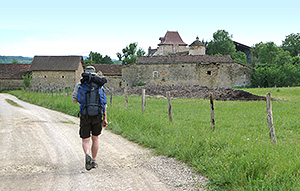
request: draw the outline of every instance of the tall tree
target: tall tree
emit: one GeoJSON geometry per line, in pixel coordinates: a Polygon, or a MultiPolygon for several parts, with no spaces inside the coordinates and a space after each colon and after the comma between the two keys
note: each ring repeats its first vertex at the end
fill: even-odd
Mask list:
{"type": "Polygon", "coordinates": [[[106,55],[104,58],[100,53],[96,52],[92,52],[92,50],[89,55],[85,61],[85,63],[90,64],[113,64],[113,63],[110,57],[106,55]]]}
{"type": "Polygon", "coordinates": [[[260,63],[269,64],[274,64],[274,60],[281,50],[281,48],[277,46],[274,42],[267,42],[267,43],[259,45],[259,49],[257,50],[257,54],[259,58],[260,63]]]}
{"type": "Polygon", "coordinates": [[[279,47],[273,42],[269,42],[265,43],[261,43],[257,44],[252,48],[252,52],[254,56],[259,58],[252,76],[251,82],[254,87],[260,86],[262,87],[285,86],[294,86],[299,85],[300,81],[300,59],[298,56],[292,57],[289,51],[283,49],[283,48],[279,47]]]}
{"type": "Polygon", "coordinates": [[[231,55],[233,60],[237,61],[238,62],[246,64],[247,62],[247,57],[245,53],[240,51],[238,51],[236,52],[231,55]]]}
{"type": "Polygon", "coordinates": [[[235,46],[231,38],[232,38],[232,35],[228,35],[230,34],[226,31],[224,30],[219,30],[213,34],[213,40],[208,43],[207,48],[207,53],[211,55],[221,54],[222,55],[233,55],[236,51],[235,46]]]}
{"type": "Polygon", "coordinates": [[[282,41],[282,48],[285,50],[289,51],[292,57],[298,56],[300,53],[300,33],[295,34],[293,33],[289,35],[288,35],[284,41],[282,41]]]}
{"type": "Polygon", "coordinates": [[[120,61],[122,61],[122,64],[126,65],[127,64],[135,63],[136,61],[137,56],[142,56],[146,53],[145,52],[142,48],[139,48],[137,51],[137,44],[136,42],[134,43],[130,43],[129,45],[122,49],[122,53],[124,54],[118,53],[120,52],[116,53],[116,54],[120,61]]]}
{"type": "Polygon", "coordinates": [[[103,57],[101,63],[104,64],[113,64],[113,62],[110,57],[106,55],[107,56],[103,57]]]}

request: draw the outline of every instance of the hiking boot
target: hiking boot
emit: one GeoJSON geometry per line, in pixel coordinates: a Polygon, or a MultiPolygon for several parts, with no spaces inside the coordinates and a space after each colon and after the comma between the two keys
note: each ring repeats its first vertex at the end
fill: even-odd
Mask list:
{"type": "Polygon", "coordinates": [[[98,166],[98,165],[95,160],[92,160],[91,164],[92,168],[97,168],[98,166]]]}
{"type": "Polygon", "coordinates": [[[85,162],[85,166],[86,170],[89,170],[87,171],[91,170],[92,166],[92,159],[90,155],[86,154],[85,162]]]}

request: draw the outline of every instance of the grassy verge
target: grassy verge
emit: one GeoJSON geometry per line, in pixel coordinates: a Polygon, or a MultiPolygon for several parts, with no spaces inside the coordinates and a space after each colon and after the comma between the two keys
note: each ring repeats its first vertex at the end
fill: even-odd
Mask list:
{"type": "Polygon", "coordinates": [[[18,107],[22,107],[22,106],[10,99],[5,99],[5,101],[14,106],[18,107]]]}
{"type": "MultiPolygon", "coordinates": [[[[166,99],[160,98],[147,98],[145,114],[141,113],[141,98],[136,96],[130,96],[127,110],[123,96],[114,96],[112,105],[108,107],[109,118],[111,122],[110,129],[114,132],[123,136],[135,142],[154,149],[160,154],[169,156],[185,162],[210,179],[210,189],[217,190],[300,190],[300,162],[299,157],[300,121],[299,117],[300,107],[300,88],[245,89],[247,91],[261,96],[271,91],[272,97],[278,98],[285,101],[272,101],[275,132],[278,144],[273,146],[269,137],[265,101],[215,101],[215,113],[216,129],[213,133],[210,128],[210,108],[208,100],[200,99],[172,99],[173,123],[169,122],[166,99]]],[[[24,100],[53,109],[61,111],[76,117],[78,110],[78,105],[73,104],[70,96],[54,96],[43,94],[28,93],[21,91],[12,91],[11,93],[24,100]]]]}

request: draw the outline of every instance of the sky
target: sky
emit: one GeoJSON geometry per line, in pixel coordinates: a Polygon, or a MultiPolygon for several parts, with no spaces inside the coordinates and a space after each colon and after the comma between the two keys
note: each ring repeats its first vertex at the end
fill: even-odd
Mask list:
{"type": "Polygon", "coordinates": [[[138,48],[143,48],[147,53],[149,46],[156,49],[159,42],[159,37],[163,37],[167,31],[178,31],[183,41],[187,44],[191,44],[198,36],[200,40],[209,41],[213,39],[213,34],[219,30],[225,30],[231,35],[233,40],[251,47],[260,42],[266,43],[271,41],[280,46],[287,35],[300,33],[300,1],[296,0],[275,1],[267,0],[240,1],[236,0],[216,0],[212,1],[192,0],[179,1],[161,0],[142,1],[142,0],[123,1],[116,0],[112,1],[90,0],[53,0],[49,1],[23,0],[11,0],[9,1],[1,1],[0,6],[0,56],[16,56],[33,57],[37,55],[77,55],[88,56],[90,51],[97,52],[104,56],[108,55],[113,59],[117,59],[116,54],[131,43],[138,42],[138,48]]]}

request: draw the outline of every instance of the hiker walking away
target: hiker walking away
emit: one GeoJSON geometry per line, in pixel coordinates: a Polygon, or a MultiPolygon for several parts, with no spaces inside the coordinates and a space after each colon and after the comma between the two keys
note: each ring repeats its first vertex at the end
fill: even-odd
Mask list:
{"type": "Polygon", "coordinates": [[[85,169],[90,170],[97,167],[96,159],[99,147],[99,142],[98,137],[101,133],[102,127],[106,128],[108,124],[107,119],[107,115],[106,104],[107,102],[105,92],[103,86],[107,81],[107,80],[96,75],[94,66],[87,66],[84,73],[81,74],[82,78],[79,83],[77,83],[74,90],[72,94],[72,99],[75,104],[78,102],[80,103],[80,125],[79,134],[82,139],[82,144],[83,150],[85,154],[85,169]],[[90,137],[92,141],[91,148],[90,145],[90,137]],[[91,149],[91,155],[89,154],[91,149]]]}

